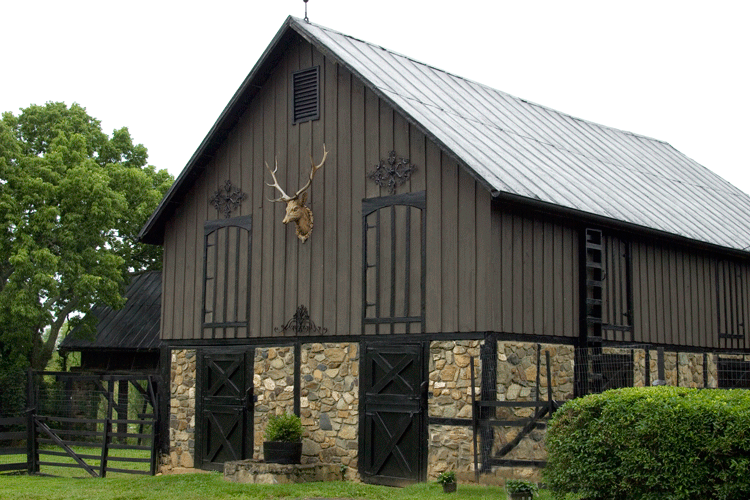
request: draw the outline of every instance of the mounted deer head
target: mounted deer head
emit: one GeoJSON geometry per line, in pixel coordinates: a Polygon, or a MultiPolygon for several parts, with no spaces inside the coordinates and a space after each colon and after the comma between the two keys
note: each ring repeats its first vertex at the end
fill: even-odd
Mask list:
{"type": "Polygon", "coordinates": [[[307,190],[310,186],[314,176],[318,169],[322,167],[326,159],[328,153],[323,144],[323,157],[320,163],[316,166],[311,154],[311,164],[312,168],[310,173],[308,182],[292,196],[287,195],[280,186],[275,175],[278,168],[278,162],[276,161],[274,170],[271,170],[266,161],[266,166],[273,178],[273,184],[266,184],[271,187],[275,187],[280,192],[281,196],[276,199],[269,199],[271,202],[286,202],[286,214],[282,222],[286,225],[290,222],[296,223],[296,232],[297,236],[304,244],[310,236],[313,226],[313,218],[312,211],[305,204],[307,200],[307,190]]]}

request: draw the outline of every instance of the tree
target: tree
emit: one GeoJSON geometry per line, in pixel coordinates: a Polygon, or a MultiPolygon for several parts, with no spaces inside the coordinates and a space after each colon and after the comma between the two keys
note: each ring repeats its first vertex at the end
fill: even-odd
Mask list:
{"type": "Polygon", "coordinates": [[[54,350],[64,322],[80,323],[95,303],[118,307],[123,305],[122,293],[129,275],[161,267],[161,248],[136,242],[138,232],[173,181],[171,174],[147,164],[147,149],[141,144],[134,145],[127,128],[116,129],[110,137],[102,131],[99,121],[89,115],[81,105],[50,102],[43,106],[34,105],[21,110],[21,114],[3,113],[0,123],[0,292],[0,370],[29,365],[36,369],[44,369],[54,350]]]}

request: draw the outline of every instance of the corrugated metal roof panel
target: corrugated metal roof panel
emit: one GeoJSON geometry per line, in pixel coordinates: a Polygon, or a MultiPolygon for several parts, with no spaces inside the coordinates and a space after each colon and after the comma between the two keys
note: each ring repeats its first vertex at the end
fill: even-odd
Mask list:
{"type": "Polygon", "coordinates": [[[732,249],[745,250],[750,244],[750,197],[721,178],[662,141],[586,121],[512,96],[421,63],[399,54],[323,27],[293,19],[291,27],[341,62],[463,163],[484,184],[494,191],[516,195],[732,249]]]}
{"type": "Polygon", "coordinates": [[[141,274],[133,278],[125,293],[126,302],[123,308],[116,310],[109,307],[95,307],[91,313],[99,319],[96,328],[97,333],[94,339],[78,338],[74,329],[61,343],[59,349],[66,350],[95,349],[134,349],[138,350],[157,349],[162,346],[159,338],[161,303],[161,273],[156,271],[141,274]]]}

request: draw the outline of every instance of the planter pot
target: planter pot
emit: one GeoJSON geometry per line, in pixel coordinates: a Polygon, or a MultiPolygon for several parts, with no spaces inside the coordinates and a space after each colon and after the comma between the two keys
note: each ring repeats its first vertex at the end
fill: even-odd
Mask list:
{"type": "Polygon", "coordinates": [[[513,492],[515,493],[510,493],[509,496],[510,500],[533,500],[533,493],[531,492],[513,492]]]}
{"type": "Polygon", "coordinates": [[[267,441],[263,443],[264,457],[264,461],[268,463],[291,464],[300,464],[301,462],[302,442],[291,442],[267,441]]]}
{"type": "Polygon", "coordinates": [[[442,484],[443,490],[446,493],[452,493],[456,492],[457,488],[457,483],[453,482],[455,483],[446,483],[442,484]]]}

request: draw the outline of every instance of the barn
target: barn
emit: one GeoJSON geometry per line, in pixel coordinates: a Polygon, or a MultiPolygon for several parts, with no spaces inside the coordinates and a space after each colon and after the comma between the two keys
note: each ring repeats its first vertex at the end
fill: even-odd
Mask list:
{"type": "Polygon", "coordinates": [[[79,352],[81,358],[80,369],[85,371],[100,372],[137,373],[147,375],[160,375],[160,357],[163,344],[160,339],[161,293],[161,272],[151,271],[134,276],[129,283],[124,296],[126,305],[119,310],[106,306],[96,306],[91,313],[96,319],[96,333],[92,336],[82,333],[82,328],[78,327],[63,339],[58,348],[61,355],[65,356],[71,352],[79,352]]]}
{"type": "Polygon", "coordinates": [[[558,401],[615,386],[661,383],[713,387],[726,384],[721,365],[744,369],[748,362],[750,197],[662,141],[596,124],[520,99],[333,30],[289,16],[140,233],[142,242],[164,246],[160,340],[171,350],[171,442],[166,464],[216,469],[232,459],[261,458],[262,430],[270,413],[299,413],[305,427],[304,462],[343,464],[350,476],[385,485],[424,481],[449,467],[461,471],[543,461],[543,425],[534,420],[558,401]],[[490,402],[481,418],[496,420],[481,433],[481,464],[475,461],[473,400],[490,402]]]}

